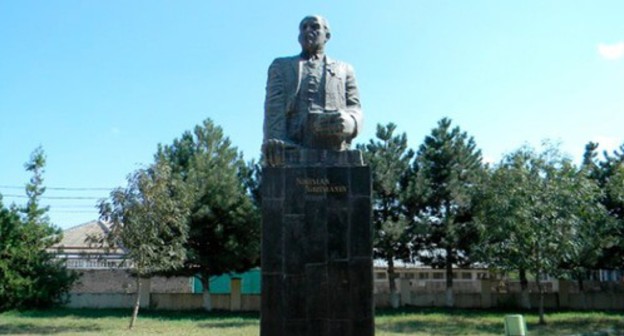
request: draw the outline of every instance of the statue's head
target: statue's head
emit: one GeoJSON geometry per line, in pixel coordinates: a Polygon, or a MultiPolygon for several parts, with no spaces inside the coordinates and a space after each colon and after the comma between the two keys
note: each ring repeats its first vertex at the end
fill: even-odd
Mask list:
{"type": "Polygon", "coordinates": [[[317,15],[307,16],[303,18],[299,25],[299,37],[298,39],[303,51],[306,51],[310,53],[314,53],[323,50],[325,45],[331,36],[329,25],[326,19],[317,15]]]}

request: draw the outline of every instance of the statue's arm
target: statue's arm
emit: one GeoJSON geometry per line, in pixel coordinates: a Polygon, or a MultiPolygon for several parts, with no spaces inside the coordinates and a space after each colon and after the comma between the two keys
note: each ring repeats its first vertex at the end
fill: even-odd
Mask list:
{"type": "Polygon", "coordinates": [[[360,98],[356,79],[354,71],[351,65],[346,65],[346,81],[345,85],[346,101],[346,112],[352,117],[355,122],[355,129],[353,137],[357,136],[357,135],[362,128],[363,123],[363,119],[360,102],[360,98]]]}
{"type": "Polygon", "coordinates": [[[270,166],[278,166],[283,164],[285,149],[298,147],[290,141],[287,136],[287,123],[286,119],[287,115],[287,93],[284,67],[288,65],[281,59],[275,59],[269,68],[267,80],[264,113],[264,123],[263,127],[264,135],[262,150],[264,164],[270,166]]]}
{"type": "Polygon", "coordinates": [[[268,72],[268,77],[267,81],[264,111],[264,141],[272,139],[286,140],[286,97],[285,80],[283,70],[284,63],[277,59],[270,65],[268,72]]]}

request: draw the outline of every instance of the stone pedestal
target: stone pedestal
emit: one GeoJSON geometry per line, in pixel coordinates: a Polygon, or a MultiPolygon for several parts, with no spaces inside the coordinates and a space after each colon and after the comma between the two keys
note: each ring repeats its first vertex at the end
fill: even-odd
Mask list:
{"type": "Polygon", "coordinates": [[[261,336],[351,336],[374,336],[372,258],[371,192],[370,169],[362,164],[360,151],[337,152],[320,150],[295,150],[284,153],[284,165],[279,167],[264,167],[262,182],[262,275],[261,336]]]}

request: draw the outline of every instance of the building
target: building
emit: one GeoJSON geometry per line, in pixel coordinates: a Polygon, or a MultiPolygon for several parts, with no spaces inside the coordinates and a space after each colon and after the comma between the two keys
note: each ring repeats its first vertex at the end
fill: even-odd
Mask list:
{"type": "MultiPolygon", "coordinates": [[[[136,293],[136,280],[129,272],[132,261],[125,259],[126,250],[122,247],[110,248],[103,248],[89,241],[89,237],[106,237],[110,231],[110,224],[99,221],[92,221],[64,230],[62,240],[54,246],[50,252],[56,254],[56,258],[65,260],[67,268],[79,272],[80,278],[70,291],[70,294],[87,293],[136,293]]],[[[151,292],[158,293],[193,293],[194,281],[192,277],[152,277],[151,282],[151,292]]]]}

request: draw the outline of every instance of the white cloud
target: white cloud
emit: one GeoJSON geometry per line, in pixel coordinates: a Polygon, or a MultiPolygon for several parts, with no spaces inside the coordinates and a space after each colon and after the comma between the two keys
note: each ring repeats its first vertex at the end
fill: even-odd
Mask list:
{"type": "Polygon", "coordinates": [[[604,58],[610,60],[616,60],[622,58],[624,55],[624,42],[619,42],[612,44],[606,44],[600,43],[598,46],[598,53],[604,58]]]}

